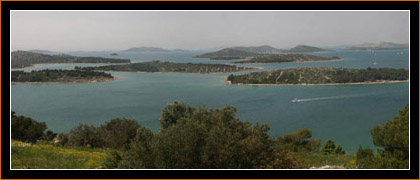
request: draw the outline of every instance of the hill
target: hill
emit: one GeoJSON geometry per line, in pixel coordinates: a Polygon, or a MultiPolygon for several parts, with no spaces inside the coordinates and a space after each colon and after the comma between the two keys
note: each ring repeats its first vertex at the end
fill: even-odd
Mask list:
{"type": "Polygon", "coordinates": [[[242,59],[254,57],[259,55],[260,54],[244,51],[240,50],[231,48],[226,48],[215,52],[207,53],[200,55],[194,57],[197,58],[209,58],[213,60],[227,60],[242,59]]]}
{"type": "Polygon", "coordinates": [[[254,46],[246,47],[240,46],[236,47],[232,47],[232,49],[235,49],[248,52],[257,53],[279,53],[282,51],[280,50],[275,48],[267,45],[262,45],[264,46],[260,46],[252,47],[254,46]]]}
{"type": "Polygon", "coordinates": [[[331,68],[323,67],[312,67],[310,68],[297,68],[264,72],[257,72],[241,75],[231,75],[226,79],[232,84],[267,84],[290,85],[326,84],[333,84],[356,83],[377,83],[381,82],[404,81],[408,81],[408,71],[404,69],[381,68],[377,69],[372,68],[362,69],[331,68]]]}
{"type": "Polygon", "coordinates": [[[296,62],[305,62],[324,61],[330,61],[341,60],[341,58],[336,56],[330,57],[326,57],[310,55],[302,54],[279,54],[277,55],[268,55],[255,57],[249,60],[240,61],[234,62],[237,63],[277,63],[296,62]]]}
{"type": "Polygon", "coordinates": [[[389,42],[380,42],[378,43],[366,43],[354,46],[349,48],[348,50],[393,50],[404,49],[408,49],[409,47],[409,45],[407,44],[400,44],[389,42]]]}
{"type": "Polygon", "coordinates": [[[80,57],[67,55],[63,54],[57,55],[49,55],[40,53],[36,53],[27,51],[13,51],[11,54],[11,67],[14,68],[22,68],[33,65],[33,64],[52,63],[130,63],[130,60],[126,59],[100,58],[102,57],[80,57]]]}
{"type": "Polygon", "coordinates": [[[321,48],[305,45],[299,45],[295,47],[288,50],[283,51],[285,52],[292,53],[306,53],[323,52],[329,52],[332,50],[321,49],[321,48]]]}

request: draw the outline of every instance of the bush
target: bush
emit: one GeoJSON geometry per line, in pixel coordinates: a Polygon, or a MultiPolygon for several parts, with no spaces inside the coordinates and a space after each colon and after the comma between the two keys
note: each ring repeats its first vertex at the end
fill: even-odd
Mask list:
{"type": "Polygon", "coordinates": [[[74,128],[67,134],[60,134],[59,137],[60,144],[64,146],[78,146],[99,147],[103,147],[117,149],[123,148],[127,144],[133,139],[135,138],[137,129],[141,127],[135,120],[125,119],[121,119],[117,118],[105,123],[99,127],[91,126],[93,125],[80,124],[74,128]]]}
{"type": "Polygon", "coordinates": [[[322,153],[325,155],[333,154],[340,155],[345,154],[345,151],[343,150],[341,145],[339,144],[336,146],[334,142],[331,140],[327,140],[327,142],[322,145],[321,152],[322,153]]]}
{"type": "Polygon", "coordinates": [[[125,119],[118,119],[118,118],[105,123],[105,125],[100,126],[99,130],[98,130],[101,138],[103,142],[103,146],[105,147],[112,148],[120,148],[127,144],[133,139],[135,138],[137,129],[141,127],[140,126],[135,120],[125,119]]]}
{"type": "Polygon", "coordinates": [[[320,143],[321,139],[315,138],[309,140],[312,136],[312,132],[311,130],[307,128],[302,128],[304,129],[299,129],[298,131],[287,134],[284,135],[277,138],[277,143],[281,145],[284,149],[287,149],[294,152],[308,152],[312,153],[317,152],[319,151],[320,143]]]}
{"type": "Polygon", "coordinates": [[[12,119],[11,120],[11,138],[15,140],[19,140],[24,142],[33,143],[37,141],[38,140],[44,139],[51,140],[55,137],[56,134],[51,131],[47,131],[46,135],[44,132],[47,128],[46,124],[43,122],[38,122],[28,117],[22,116],[16,116],[14,111],[12,111],[11,114],[12,119]]]}
{"type": "Polygon", "coordinates": [[[103,143],[102,139],[99,134],[97,128],[91,125],[81,124],[79,124],[79,125],[72,129],[68,135],[69,136],[61,136],[68,139],[66,144],[64,145],[71,146],[79,146],[98,147],[102,147],[103,143]]]}

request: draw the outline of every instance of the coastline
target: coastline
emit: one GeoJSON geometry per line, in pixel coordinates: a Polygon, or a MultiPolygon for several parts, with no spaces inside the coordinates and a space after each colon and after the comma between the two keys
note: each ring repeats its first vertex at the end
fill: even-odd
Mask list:
{"type": "Polygon", "coordinates": [[[29,68],[39,67],[39,65],[43,65],[44,64],[44,65],[53,64],[93,64],[104,65],[102,64],[111,65],[119,65],[132,64],[131,62],[127,63],[126,62],[122,63],[69,63],[65,62],[67,63],[45,63],[32,64],[28,66],[21,68],[11,68],[11,70],[19,70],[29,68]]]}
{"type": "Polygon", "coordinates": [[[244,62],[242,63],[235,63],[235,62],[231,64],[272,64],[287,63],[306,63],[319,62],[323,62],[338,61],[342,61],[345,59],[341,58],[339,59],[326,60],[312,61],[299,61],[283,62],[274,62],[264,63],[260,62],[256,63],[257,62],[251,63],[244,62]]]}
{"type": "Polygon", "coordinates": [[[92,83],[96,83],[105,82],[114,81],[120,79],[117,77],[112,77],[114,78],[105,79],[101,79],[85,80],[81,80],[65,82],[54,81],[48,82],[11,82],[11,85],[26,84],[36,85],[39,84],[77,84],[92,83]]]}
{"type": "Polygon", "coordinates": [[[229,82],[226,77],[225,80],[225,81],[227,85],[234,86],[326,86],[345,85],[362,85],[377,84],[381,84],[398,83],[402,83],[409,82],[409,80],[401,80],[391,81],[387,80],[383,81],[367,82],[346,83],[336,83],[318,84],[244,84],[240,83],[236,84],[232,84],[230,80],[229,82]]]}
{"type": "Polygon", "coordinates": [[[251,68],[249,69],[237,71],[221,72],[202,73],[196,72],[164,72],[160,71],[156,72],[138,71],[103,71],[106,72],[123,72],[140,73],[165,73],[182,74],[220,74],[229,73],[240,72],[254,70],[258,70],[265,69],[262,67],[245,67],[247,68],[251,68]]]}

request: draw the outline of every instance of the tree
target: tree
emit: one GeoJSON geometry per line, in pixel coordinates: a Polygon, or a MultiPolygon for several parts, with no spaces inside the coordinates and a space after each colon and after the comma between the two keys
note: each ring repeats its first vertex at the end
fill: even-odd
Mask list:
{"type": "Polygon", "coordinates": [[[126,119],[121,119],[117,118],[105,123],[105,125],[100,126],[99,130],[98,131],[103,142],[104,147],[113,148],[121,148],[126,144],[127,144],[133,139],[136,137],[136,132],[139,127],[140,129],[140,125],[134,120],[126,119]]]}
{"type": "Polygon", "coordinates": [[[359,168],[365,168],[398,169],[407,169],[409,166],[409,107],[407,104],[400,112],[392,121],[388,121],[384,124],[379,126],[375,126],[371,131],[372,136],[374,145],[381,147],[380,148],[375,155],[371,149],[367,149],[359,148],[357,155],[357,164],[359,168]]]}
{"type": "Polygon", "coordinates": [[[235,115],[236,109],[230,105],[219,109],[193,108],[179,102],[175,102],[166,106],[162,111],[161,124],[161,128],[156,134],[146,128],[140,128],[137,132],[136,138],[124,149],[119,153],[115,153],[112,158],[108,159],[106,164],[112,168],[212,168],[298,168],[303,166],[293,154],[283,150],[268,134],[269,126],[265,124],[259,124],[253,125],[247,122],[241,122],[235,115]]]}
{"type": "Polygon", "coordinates": [[[79,125],[72,129],[68,135],[67,137],[63,136],[64,137],[69,139],[65,145],[70,146],[80,146],[97,147],[101,147],[103,146],[103,142],[98,132],[97,128],[91,125],[81,124],[79,124],[79,125]]]}
{"type": "Polygon", "coordinates": [[[38,122],[28,117],[22,116],[16,116],[14,111],[12,111],[11,114],[12,118],[11,123],[11,138],[17,140],[33,143],[40,139],[44,136],[44,132],[47,128],[46,124],[43,122],[38,122]]]}
{"type": "Polygon", "coordinates": [[[334,142],[335,141],[333,141],[329,139],[328,138],[327,142],[322,145],[321,152],[322,153],[325,155],[334,154],[338,155],[345,154],[345,151],[343,151],[342,146],[339,144],[336,146],[334,142]]]}
{"type": "Polygon", "coordinates": [[[295,132],[290,133],[284,135],[277,138],[277,143],[281,144],[282,147],[291,151],[296,152],[316,152],[319,150],[320,144],[321,139],[314,138],[309,140],[312,136],[312,132],[310,129],[306,128],[302,128],[295,132]]]}
{"type": "Polygon", "coordinates": [[[186,117],[192,114],[193,108],[189,107],[191,106],[187,106],[183,103],[178,101],[175,101],[174,103],[166,105],[162,111],[160,121],[160,125],[161,129],[165,129],[174,124],[176,124],[177,120],[181,118],[186,117]]]}

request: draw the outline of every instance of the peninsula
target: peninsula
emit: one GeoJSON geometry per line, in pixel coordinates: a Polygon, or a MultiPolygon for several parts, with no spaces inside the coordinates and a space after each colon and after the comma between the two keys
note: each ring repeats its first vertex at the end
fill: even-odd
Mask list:
{"type": "Polygon", "coordinates": [[[247,60],[234,62],[235,63],[277,63],[296,62],[306,62],[325,61],[333,61],[342,60],[341,58],[336,56],[330,57],[326,57],[310,55],[302,54],[279,54],[277,55],[268,55],[255,57],[251,59],[247,60]]]}
{"type": "Polygon", "coordinates": [[[114,80],[114,78],[111,74],[103,72],[97,72],[93,71],[76,69],[77,70],[61,70],[63,69],[55,70],[46,69],[44,70],[27,72],[21,71],[11,71],[11,80],[12,84],[31,84],[54,83],[75,83],[98,82],[102,82],[107,81],[114,80]]]}
{"type": "Polygon", "coordinates": [[[244,71],[246,70],[259,69],[254,67],[239,67],[231,65],[219,64],[203,64],[181,63],[164,62],[156,61],[147,62],[135,63],[120,65],[112,65],[93,67],[83,67],[82,69],[88,70],[103,71],[112,71],[135,72],[167,72],[188,73],[222,73],[244,71]]]}
{"type": "Polygon", "coordinates": [[[126,59],[103,58],[99,57],[80,57],[63,54],[57,55],[51,55],[26,51],[13,51],[11,54],[11,67],[14,68],[22,68],[30,66],[35,64],[56,63],[130,63],[130,60],[126,59]]]}
{"type": "Polygon", "coordinates": [[[355,84],[371,84],[380,83],[403,82],[408,82],[408,70],[402,69],[384,68],[374,69],[376,68],[358,69],[335,68],[323,67],[311,67],[309,68],[297,68],[264,72],[257,72],[241,75],[231,75],[227,77],[228,84],[237,85],[332,85],[355,84]]]}

